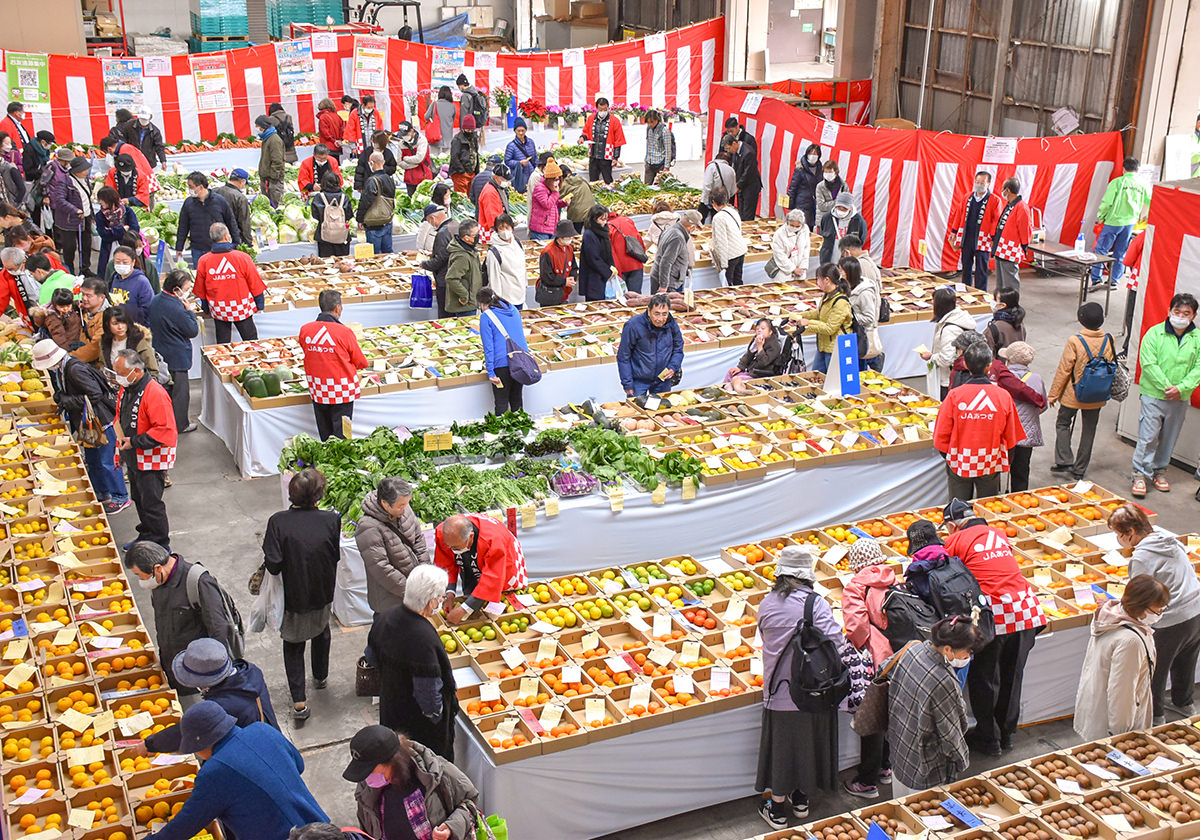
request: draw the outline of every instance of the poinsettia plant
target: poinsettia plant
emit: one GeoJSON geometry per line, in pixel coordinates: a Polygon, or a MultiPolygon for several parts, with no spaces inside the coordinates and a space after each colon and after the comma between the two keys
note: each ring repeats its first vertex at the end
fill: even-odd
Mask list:
{"type": "Polygon", "coordinates": [[[543,122],[547,119],[548,114],[548,110],[544,103],[531,99],[518,103],[518,110],[521,116],[528,120],[543,122]]]}

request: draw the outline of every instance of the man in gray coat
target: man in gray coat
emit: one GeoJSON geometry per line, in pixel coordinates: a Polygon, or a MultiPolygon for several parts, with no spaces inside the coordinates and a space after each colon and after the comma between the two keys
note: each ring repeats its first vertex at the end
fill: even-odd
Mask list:
{"type": "Polygon", "coordinates": [[[690,236],[701,223],[700,212],[693,210],[685,210],[677,213],[679,220],[664,231],[660,236],[650,273],[650,293],[681,291],[694,263],[694,251],[690,236]]]}
{"type": "Polygon", "coordinates": [[[362,514],[356,528],[355,539],[366,570],[368,604],[377,616],[402,603],[407,577],[418,565],[431,562],[430,554],[418,519],[411,509],[412,486],[401,478],[383,478],[376,490],[366,494],[362,504],[362,514]]]}
{"type": "Polygon", "coordinates": [[[242,244],[253,245],[253,230],[250,223],[250,212],[249,203],[246,193],[248,173],[245,169],[235,168],[230,173],[225,183],[213,187],[213,191],[225,199],[229,205],[236,220],[241,242],[236,244],[242,244]]]}

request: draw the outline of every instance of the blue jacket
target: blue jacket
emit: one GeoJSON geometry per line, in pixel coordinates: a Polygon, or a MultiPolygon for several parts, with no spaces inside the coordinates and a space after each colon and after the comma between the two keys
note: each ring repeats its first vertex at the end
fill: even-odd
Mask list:
{"type": "Polygon", "coordinates": [[[286,840],[292,828],[314,822],[327,822],[328,818],[300,778],[305,765],[300,753],[279,731],[264,723],[254,723],[244,728],[236,727],[214,747],[212,758],[204,762],[196,777],[193,791],[177,814],[161,830],[150,836],[155,840],[189,840],[215,818],[220,818],[238,840],[286,840]]]}
{"type": "Polygon", "coordinates": [[[95,216],[95,224],[97,232],[102,241],[116,242],[122,238],[127,230],[140,231],[140,226],[133,208],[127,205],[124,208],[124,215],[120,225],[110,227],[102,210],[97,209],[95,216]]]}
{"type": "Polygon", "coordinates": [[[509,142],[505,150],[504,163],[510,168],[512,185],[517,192],[524,193],[528,184],[528,180],[536,165],[538,156],[536,146],[531,138],[527,136],[523,144],[515,138],[509,142]],[[521,161],[528,158],[530,162],[524,165],[521,161]]]}
{"type": "Polygon", "coordinates": [[[627,391],[634,390],[634,382],[649,383],[654,387],[660,384],[659,374],[665,369],[670,368],[678,373],[681,369],[684,344],[682,335],[674,316],[669,316],[665,325],[659,329],[653,325],[647,312],[642,312],[628,320],[623,327],[617,358],[617,363],[622,387],[627,391]]]}
{"type": "Polygon", "coordinates": [[[497,327],[487,312],[494,312],[513,342],[520,348],[528,352],[528,345],[524,334],[521,313],[504,300],[498,300],[485,312],[480,314],[480,334],[485,357],[487,373],[489,377],[495,376],[495,368],[508,367],[507,346],[505,337],[497,327]]]}
{"type": "Polygon", "coordinates": [[[153,346],[166,362],[169,370],[190,370],[193,360],[193,350],[191,341],[199,333],[197,317],[177,296],[163,292],[154,297],[148,308],[148,321],[152,334],[153,346]]]}
{"type": "MultiPolygon", "coordinates": [[[[233,673],[220,683],[203,692],[203,699],[218,703],[227,713],[236,718],[238,727],[247,727],[256,722],[266,722],[275,729],[279,728],[262,672],[256,665],[238,659],[233,673]]],[[[179,751],[181,734],[177,723],[149,736],[145,740],[146,748],[152,752],[174,753],[179,751]]]]}
{"type": "Polygon", "coordinates": [[[148,326],[147,310],[154,297],[154,292],[148,279],[143,272],[135,267],[128,276],[123,277],[114,272],[108,298],[113,305],[122,304],[126,307],[132,319],[138,323],[148,326]]]}

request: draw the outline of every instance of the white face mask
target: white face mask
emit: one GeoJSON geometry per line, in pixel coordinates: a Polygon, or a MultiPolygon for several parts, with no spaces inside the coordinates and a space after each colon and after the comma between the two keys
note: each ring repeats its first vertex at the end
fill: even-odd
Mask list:
{"type": "Polygon", "coordinates": [[[960,659],[952,659],[948,660],[949,665],[956,669],[962,668],[970,664],[972,658],[970,656],[960,659]]]}
{"type": "Polygon", "coordinates": [[[808,154],[807,157],[807,161],[811,164],[816,164],[820,160],[819,155],[813,154],[808,154]]]}
{"type": "Polygon", "coordinates": [[[363,108],[363,113],[368,116],[372,114],[375,108],[372,107],[368,106],[363,108]]]}
{"type": "Polygon", "coordinates": [[[830,182],[834,181],[837,177],[836,173],[830,172],[825,172],[823,176],[826,182],[830,182]]]}
{"type": "Polygon", "coordinates": [[[114,271],[121,276],[127,276],[133,271],[133,266],[129,264],[114,264],[114,271]]]}
{"type": "Polygon", "coordinates": [[[1153,626],[1159,622],[1163,617],[1163,613],[1156,613],[1148,610],[1141,620],[1144,625],[1149,626],[1153,626]]]}
{"type": "Polygon", "coordinates": [[[1192,323],[1191,319],[1184,318],[1179,316],[1171,315],[1168,320],[1173,329],[1177,331],[1181,331],[1187,328],[1188,325],[1192,323]]]}
{"type": "Polygon", "coordinates": [[[843,219],[847,218],[849,214],[849,210],[845,208],[835,208],[832,212],[835,217],[839,219],[843,219]]]}
{"type": "MultiPolygon", "coordinates": [[[[118,383],[123,386],[128,386],[132,384],[134,380],[131,374],[122,375],[120,374],[115,374],[115,378],[118,383]]],[[[154,587],[146,587],[150,589],[154,587]]]]}
{"type": "Polygon", "coordinates": [[[985,195],[987,191],[987,186],[978,184],[974,186],[974,191],[976,195],[981,197],[985,195]]]}
{"type": "Polygon", "coordinates": [[[138,586],[144,590],[153,590],[157,588],[161,585],[152,575],[151,577],[144,579],[138,578],[138,586]]]}
{"type": "Polygon", "coordinates": [[[510,230],[500,230],[496,232],[497,236],[503,241],[507,242],[512,240],[513,236],[513,232],[510,230]]]}

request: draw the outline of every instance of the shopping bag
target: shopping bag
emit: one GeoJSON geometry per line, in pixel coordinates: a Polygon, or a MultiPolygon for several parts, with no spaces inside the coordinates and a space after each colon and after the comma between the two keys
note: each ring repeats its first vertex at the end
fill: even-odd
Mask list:
{"type": "Polygon", "coordinates": [[[476,826],[475,840],[508,840],[507,824],[505,820],[497,815],[484,816],[471,800],[467,800],[467,805],[474,818],[476,826]]]}
{"type": "Polygon", "coordinates": [[[431,308],[433,304],[433,292],[431,279],[426,275],[414,274],[411,278],[410,308],[431,308]]]}
{"type": "Polygon", "coordinates": [[[882,671],[871,680],[861,701],[854,713],[850,726],[861,738],[887,731],[889,711],[889,672],[916,642],[909,643],[891,658],[882,671]]]}
{"type": "Polygon", "coordinates": [[[843,663],[847,666],[850,676],[850,690],[839,706],[840,710],[852,713],[859,707],[870,684],[875,671],[874,663],[869,649],[856,649],[853,645],[847,644],[842,650],[841,656],[843,663]]]}
{"type": "Polygon", "coordinates": [[[109,443],[105,429],[97,418],[89,397],[85,396],[83,415],[79,431],[79,438],[82,445],[88,448],[101,448],[109,443]]]}
{"type": "Polygon", "coordinates": [[[259,592],[252,605],[249,628],[251,632],[262,632],[269,627],[278,633],[282,624],[284,608],[284,595],[281,575],[268,573],[264,577],[259,592]]]}

